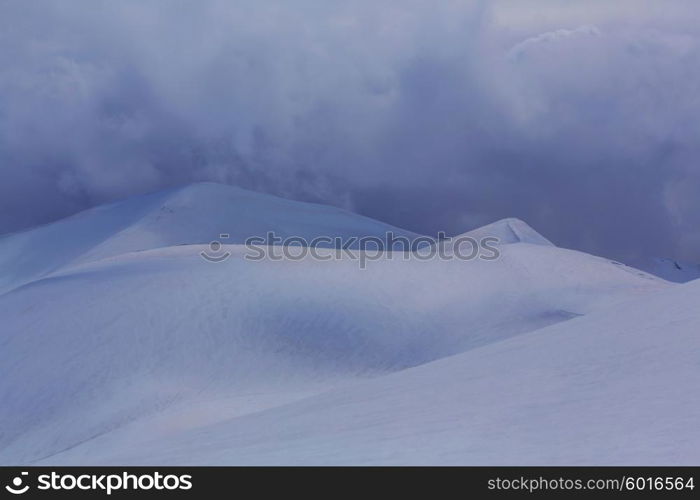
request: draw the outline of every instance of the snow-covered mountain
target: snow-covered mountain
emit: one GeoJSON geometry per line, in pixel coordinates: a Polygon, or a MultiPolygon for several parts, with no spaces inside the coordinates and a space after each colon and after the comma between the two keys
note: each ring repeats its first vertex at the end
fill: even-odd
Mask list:
{"type": "Polygon", "coordinates": [[[644,260],[636,264],[642,269],[671,282],[683,283],[698,279],[700,279],[700,264],[696,264],[667,258],[653,258],[644,260]]]}
{"type": "Polygon", "coordinates": [[[522,221],[507,219],[468,234],[502,238],[497,260],[415,259],[410,254],[388,252],[362,270],[356,260],[331,248],[317,250],[329,259],[247,261],[244,245],[225,245],[232,257],[215,264],[199,256],[213,237],[225,231],[233,244],[271,230],[291,236],[384,236],[387,230],[412,238],[417,235],[329,207],[292,202],[224,186],[205,184],[116,203],[0,240],[0,276],[6,288],[0,299],[0,463],[282,463],[614,463],[632,458],[637,463],[697,461],[697,430],[686,424],[695,420],[700,406],[693,395],[700,367],[691,361],[698,352],[698,286],[676,285],[608,260],[554,246],[522,221]],[[639,439],[642,427],[652,432],[652,446],[639,439]]]}
{"type": "Polygon", "coordinates": [[[413,240],[418,235],[338,208],[289,200],[216,183],[199,183],[192,185],[128,199],[90,209],[60,221],[15,234],[0,236],[0,293],[34,280],[71,264],[92,261],[129,252],[186,244],[203,244],[217,241],[233,244],[242,243],[250,236],[265,237],[270,230],[282,239],[295,236],[310,241],[319,236],[337,236],[348,242],[352,237],[369,236],[385,238],[388,232],[413,240]]]}
{"type": "Polygon", "coordinates": [[[521,220],[516,218],[507,218],[465,233],[459,236],[470,237],[478,241],[484,238],[497,238],[500,244],[526,243],[542,245],[552,245],[552,243],[521,220]]]}

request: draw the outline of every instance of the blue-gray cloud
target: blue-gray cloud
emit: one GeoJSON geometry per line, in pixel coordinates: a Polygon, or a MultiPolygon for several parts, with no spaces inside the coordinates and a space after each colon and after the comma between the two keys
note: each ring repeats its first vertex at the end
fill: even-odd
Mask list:
{"type": "Polygon", "coordinates": [[[305,1],[2,2],[0,10],[0,233],[46,222],[108,200],[193,181],[214,180],[300,199],[332,203],[421,232],[460,232],[505,216],[521,217],[559,244],[623,259],[655,254],[700,261],[700,177],[697,154],[700,142],[700,14],[690,1],[615,3],[541,0],[542,19],[532,18],[514,2],[305,1]]]}

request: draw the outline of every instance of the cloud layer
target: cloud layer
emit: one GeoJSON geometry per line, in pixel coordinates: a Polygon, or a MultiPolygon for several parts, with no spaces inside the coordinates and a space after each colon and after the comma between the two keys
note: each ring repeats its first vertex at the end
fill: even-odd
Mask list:
{"type": "Polygon", "coordinates": [[[96,2],[2,2],[0,14],[0,234],[56,219],[104,201],[198,180],[216,180],[294,198],[336,204],[419,232],[461,232],[505,216],[521,217],[557,243],[625,260],[653,254],[700,261],[700,14],[693,2],[600,2],[540,1],[538,17],[517,2],[319,1],[206,1],[96,2]]]}

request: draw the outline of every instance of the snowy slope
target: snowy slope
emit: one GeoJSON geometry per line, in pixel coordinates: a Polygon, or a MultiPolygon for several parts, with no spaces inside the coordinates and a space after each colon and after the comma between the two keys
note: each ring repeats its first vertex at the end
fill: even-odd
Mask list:
{"type": "Polygon", "coordinates": [[[418,259],[402,252],[385,253],[361,270],[359,262],[333,249],[318,250],[330,260],[245,260],[246,248],[236,244],[222,248],[232,256],[220,264],[205,261],[199,254],[223,231],[232,243],[273,230],[282,236],[384,236],[389,231],[412,238],[416,235],[330,207],[298,203],[218,185],[202,184],[101,206],[60,222],[0,238],[0,351],[0,464],[57,463],[538,463],[689,462],[697,456],[679,438],[698,413],[692,391],[683,399],[678,391],[697,381],[697,320],[698,287],[674,285],[627,266],[579,252],[557,248],[520,220],[506,219],[467,234],[472,237],[495,236],[501,240],[498,260],[418,259]],[[651,449],[640,436],[641,428],[652,430],[651,449]]]}
{"type": "Polygon", "coordinates": [[[469,237],[478,241],[486,237],[497,238],[499,244],[528,243],[542,245],[552,245],[552,243],[532,228],[522,220],[515,218],[506,218],[468,232],[462,234],[456,237],[469,237]]]}
{"type": "Polygon", "coordinates": [[[165,426],[190,426],[279,404],[361,378],[379,376],[458,353],[581,315],[627,298],[668,287],[666,283],[595,257],[554,247],[520,243],[506,246],[499,261],[405,261],[394,254],[361,270],[353,260],[256,262],[243,260],[244,247],[229,246],[235,257],[215,265],[200,258],[201,246],[183,246],[129,254],[73,267],[0,296],[0,316],[3,322],[0,362],[0,463],[29,462],[49,456],[152,415],[177,407],[225,408],[193,416],[177,416],[165,426]]]}
{"type": "Polygon", "coordinates": [[[643,260],[636,265],[640,268],[657,276],[672,282],[683,283],[698,279],[700,279],[700,264],[696,264],[665,258],[654,258],[643,260]]]}
{"type": "Polygon", "coordinates": [[[92,261],[126,252],[186,244],[204,244],[216,240],[226,243],[242,243],[250,236],[265,236],[269,230],[282,238],[297,236],[310,240],[319,236],[341,237],[345,243],[350,237],[375,236],[384,239],[390,230],[396,235],[414,239],[416,234],[337,208],[289,200],[216,183],[200,183],[184,187],[133,198],[94,208],[57,222],[19,233],[0,236],[0,294],[77,262],[92,261]],[[220,234],[229,234],[228,238],[220,240],[220,234]]]}
{"type": "Polygon", "coordinates": [[[100,463],[217,464],[559,464],[651,465],[696,464],[700,461],[700,397],[696,388],[700,385],[700,281],[672,288],[582,317],[425,365],[318,395],[305,400],[142,443],[118,433],[55,457],[47,463],[71,463],[95,460],[100,463]]]}

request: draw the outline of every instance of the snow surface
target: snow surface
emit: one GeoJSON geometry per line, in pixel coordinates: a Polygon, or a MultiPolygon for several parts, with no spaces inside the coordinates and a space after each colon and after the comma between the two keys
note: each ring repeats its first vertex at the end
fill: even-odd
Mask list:
{"type": "Polygon", "coordinates": [[[115,434],[57,456],[44,463],[68,464],[89,461],[110,464],[137,463],[182,464],[389,464],[424,465],[444,464],[503,465],[677,465],[697,464],[700,459],[700,398],[697,391],[700,381],[700,307],[700,281],[635,300],[593,314],[427,364],[287,404],[141,442],[151,428],[160,428],[163,420],[154,420],[145,427],[115,434]]]}
{"type": "Polygon", "coordinates": [[[685,283],[693,280],[700,279],[700,264],[680,261],[666,258],[652,258],[642,260],[636,263],[639,268],[669,281],[680,283],[685,283]]]}
{"type": "MultiPolygon", "coordinates": [[[[0,296],[0,464],[298,464],[485,463],[537,464],[698,463],[700,405],[696,389],[700,375],[700,282],[679,286],[608,260],[554,246],[521,221],[509,219],[484,229],[485,233],[515,234],[500,247],[499,260],[406,260],[403,252],[386,253],[363,269],[351,258],[248,261],[243,245],[225,245],[232,257],[215,264],[200,258],[211,232],[228,231],[235,242],[273,228],[291,235],[379,235],[390,226],[331,208],[297,203],[216,185],[196,186],[120,202],[0,241],[6,292],[0,296]],[[29,251],[15,271],[12,259],[29,251]]],[[[335,249],[319,249],[321,255],[336,256],[335,249]]]]}
{"type": "Polygon", "coordinates": [[[527,243],[552,246],[552,243],[533,229],[525,222],[516,218],[507,218],[465,233],[459,236],[470,237],[479,241],[485,237],[498,238],[499,244],[527,243]]]}
{"type": "Polygon", "coordinates": [[[370,236],[385,238],[388,232],[413,240],[419,235],[337,208],[289,200],[216,183],[200,183],[133,198],[94,208],[57,222],[18,233],[0,236],[0,294],[75,263],[92,261],[129,252],[186,244],[207,244],[213,241],[232,244],[243,243],[251,236],[266,237],[268,231],[273,231],[279,238],[300,237],[310,241],[319,236],[341,237],[344,243],[353,237],[370,236]],[[219,236],[223,234],[229,236],[224,239],[219,236]]]}

